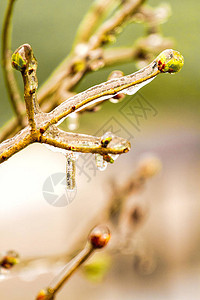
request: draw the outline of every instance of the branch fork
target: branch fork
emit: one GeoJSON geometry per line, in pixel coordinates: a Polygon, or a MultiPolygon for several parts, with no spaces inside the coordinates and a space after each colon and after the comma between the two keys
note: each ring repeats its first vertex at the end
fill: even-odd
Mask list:
{"type": "Polygon", "coordinates": [[[129,75],[115,78],[93,87],[66,100],[49,113],[43,113],[40,109],[37,99],[37,91],[38,83],[36,73],[37,63],[30,45],[24,44],[15,51],[12,57],[12,64],[15,69],[21,72],[24,83],[24,95],[29,125],[12,138],[5,141],[0,145],[0,163],[4,162],[14,154],[21,150],[30,144],[36,142],[48,144],[52,146],[75,152],[90,153],[97,153],[104,156],[105,161],[114,162],[108,159],[109,154],[120,154],[125,153],[130,150],[130,145],[129,141],[116,136],[112,139],[112,143],[108,143],[106,147],[101,138],[82,134],[70,133],[63,131],[56,126],[71,114],[84,108],[112,98],[120,94],[134,94],[140,88],[152,80],[160,73],[172,73],[180,71],[183,65],[183,56],[178,52],[170,49],[162,52],[151,64],[137,72],[129,75]]]}

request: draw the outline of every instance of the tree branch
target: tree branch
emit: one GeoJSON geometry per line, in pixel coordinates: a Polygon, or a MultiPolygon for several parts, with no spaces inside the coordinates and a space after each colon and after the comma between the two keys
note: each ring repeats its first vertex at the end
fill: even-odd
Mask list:
{"type": "Polygon", "coordinates": [[[103,44],[115,41],[115,36],[120,33],[123,27],[128,20],[132,17],[134,12],[144,3],[144,0],[127,0],[122,5],[120,9],[116,12],[114,16],[107,20],[99,29],[96,34],[95,34],[91,37],[89,41],[90,49],[95,49],[101,47],[102,45],[103,44]]]}
{"type": "Polygon", "coordinates": [[[21,72],[23,78],[24,84],[24,97],[26,105],[26,110],[30,127],[31,127],[32,132],[36,130],[36,126],[35,117],[40,112],[39,105],[37,101],[37,97],[36,93],[38,85],[38,83],[36,75],[37,66],[37,62],[33,54],[33,52],[31,46],[27,44],[24,44],[17,49],[12,56],[12,63],[13,67],[21,72]]]}
{"type": "Polygon", "coordinates": [[[76,45],[80,43],[86,43],[95,30],[99,24],[105,17],[108,13],[109,13],[110,9],[114,9],[118,3],[118,1],[116,0],[103,0],[105,1],[99,0],[94,1],[94,2],[82,21],[78,29],[74,45],[76,45]]]}
{"type": "Polygon", "coordinates": [[[93,229],[90,234],[88,238],[88,242],[83,250],[67,264],[66,265],[62,271],[54,279],[50,285],[46,290],[41,290],[38,295],[36,299],[37,300],[53,300],[55,296],[55,295],[63,285],[80,266],[98,249],[104,248],[106,246],[110,239],[110,233],[109,229],[105,226],[98,226],[93,229]]]}
{"type": "MultiPolygon", "coordinates": [[[[107,49],[103,52],[102,48],[95,49],[94,45],[94,41],[98,39],[102,46],[109,42],[109,38],[106,38],[100,35],[100,31],[103,34],[110,34],[115,37],[123,27],[119,22],[123,21],[125,26],[127,23],[127,19],[132,21],[134,16],[137,17],[138,14],[143,16],[143,21],[148,22],[151,10],[146,18],[146,10],[141,10],[143,1],[135,0],[119,1],[113,0],[109,0],[101,1],[97,0],[90,12],[86,16],[80,28],[79,37],[85,28],[85,31],[89,30],[87,34],[88,38],[92,32],[89,33],[90,27],[86,28],[87,23],[92,14],[95,28],[99,21],[103,15],[107,13],[111,6],[111,9],[120,3],[116,13],[108,19],[105,23],[101,25],[97,33],[94,33],[89,42],[82,44],[77,44],[73,51],[61,64],[41,88],[40,88],[38,96],[38,101],[41,105],[43,111],[48,112],[59,104],[68,97],[66,94],[70,93],[72,89],[88,71],[93,71],[108,65],[130,61],[132,59],[143,59],[147,63],[153,59],[153,55],[157,55],[161,51],[172,46],[170,43],[165,43],[161,37],[159,45],[149,45],[153,43],[144,43],[140,47],[140,41],[131,49],[124,49],[119,57],[117,50],[113,49],[107,51],[107,49]],[[98,9],[100,9],[101,13],[95,14],[98,9]],[[109,4],[106,7],[105,1],[109,4]],[[137,7],[137,2],[139,6],[137,7]]],[[[16,125],[16,120],[14,118],[2,128],[0,136],[0,142],[17,132],[21,128],[16,125]]],[[[23,110],[23,122],[26,123],[25,113],[23,110]]],[[[149,41],[156,39],[158,42],[158,37],[152,37],[149,41]]],[[[155,14],[152,9],[152,14],[155,14]]]]}
{"type": "MultiPolygon", "coordinates": [[[[97,215],[91,217],[87,222],[82,224],[73,234],[73,240],[70,244],[66,253],[64,253],[58,256],[54,255],[47,257],[33,257],[20,260],[20,264],[14,269],[14,274],[17,275],[21,272],[23,272],[23,268],[28,269],[32,269],[37,275],[37,268],[38,264],[33,262],[44,263],[49,272],[56,263],[68,260],[73,258],[75,254],[79,251],[85,242],[85,232],[89,231],[91,227],[98,223],[112,224],[110,226],[117,231],[117,235],[119,237],[120,224],[123,218],[130,222],[134,225],[138,225],[142,223],[143,219],[143,215],[141,215],[141,206],[135,204],[133,195],[133,206],[128,206],[128,211],[124,209],[132,194],[141,193],[150,178],[154,177],[161,170],[162,166],[161,161],[156,157],[150,155],[141,158],[133,174],[129,175],[120,186],[115,180],[110,182],[111,193],[108,197],[106,201],[102,207],[100,212],[98,211],[97,215]],[[34,266],[36,266],[34,271],[34,266]]],[[[118,239],[115,244],[115,238],[112,238],[112,242],[109,248],[110,252],[118,250],[121,245],[118,239]]],[[[114,231],[112,235],[116,236],[114,231]]],[[[131,224],[129,223],[129,229],[131,224]]]]}
{"type": "Polygon", "coordinates": [[[91,153],[108,154],[120,154],[128,152],[130,149],[130,143],[126,140],[117,136],[113,136],[112,143],[115,146],[111,147],[103,147],[101,137],[97,137],[81,134],[73,133],[69,133],[61,130],[54,125],[51,125],[47,131],[40,137],[40,143],[44,143],[60,148],[76,152],[87,153],[91,153]]]}
{"type": "Polygon", "coordinates": [[[4,77],[8,92],[11,103],[17,118],[17,123],[23,127],[25,124],[23,118],[23,112],[24,108],[16,81],[14,75],[13,71],[11,67],[11,36],[12,26],[11,22],[13,9],[15,0],[9,0],[8,3],[6,12],[3,25],[2,36],[2,61],[3,71],[4,77]]]}
{"type": "Polygon", "coordinates": [[[130,149],[129,143],[122,139],[116,138],[112,140],[108,147],[102,146],[101,140],[97,140],[93,137],[81,135],[75,135],[67,134],[53,126],[63,120],[70,114],[84,108],[89,105],[107,100],[120,93],[127,94],[133,94],[144,85],[148,83],[160,73],[172,73],[180,71],[183,65],[183,57],[179,52],[172,50],[165,50],[148,66],[137,72],[123,77],[112,79],[99,85],[93,87],[68,99],[57,107],[52,112],[44,114],[40,111],[37,103],[36,94],[37,82],[35,65],[35,59],[30,45],[25,44],[19,48],[14,54],[12,63],[15,68],[21,72],[24,80],[25,90],[25,97],[27,112],[29,119],[29,126],[11,139],[4,142],[0,145],[0,163],[6,160],[16,153],[30,144],[34,142],[46,143],[58,147],[76,152],[87,152],[103,154],[120,154],[126,152],[130,149]],[[70,137],[77,138],[77,141],[69,142],[73,139],[70,137]],[[29,78],[32,73],[33,77],[29,78]]]}

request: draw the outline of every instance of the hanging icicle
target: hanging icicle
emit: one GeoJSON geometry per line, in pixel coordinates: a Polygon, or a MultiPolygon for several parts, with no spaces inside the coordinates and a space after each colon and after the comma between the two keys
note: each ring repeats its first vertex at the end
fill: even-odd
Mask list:
{"type": "Polygon", "coordinates": [[[104,160],[103,156],[99,154],[95,154],[95,159],[96,165],[98,170],[103,171],[106,169],[107,165],[107,161],[104,160]]]}
{"type": "Polygon", "coordinates": [[[76,186],[75,176],[76,170],[76,161],[78,157],[78,153],[74,153],[74,152],[67,151],[66,156],[67,160],[66,165],[66,185],[68,190],[74,190],[76,186]]]}

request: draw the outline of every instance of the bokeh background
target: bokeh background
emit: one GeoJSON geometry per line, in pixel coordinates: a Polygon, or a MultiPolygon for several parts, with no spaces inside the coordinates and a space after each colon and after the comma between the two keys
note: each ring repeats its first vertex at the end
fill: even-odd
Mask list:
{"type": "MultiPolygon", "coordinates": [[[[200,21],[199,17],[200,3],[196,1],[165,1],[171,6],[172,14],[167,23],[162,25],[163,35],[174,39],[174,48],[182,53],[186,62],[181,72],[174,76],[167,75],[161,76],[142,89],[135,99],[143,99],[151,104],[152,109],[145,118],[140,119],[139,131],[120,113],[122,105],[130,100],[127,96],[123,103],[116,104],[106,103],[99,112],[92,114],[84,114],[81,118],[78,132],[92,134],[96,134],[111,118],[116,118],[133,137],[131,140],[132,148],[128,154],[123,155],[103,172],[96,172],[88,184],[85,174],[77,174],[77,193],[73,202],[66,207],[56,208],[47,203],[42,194],[43,183],[48,176],[56,172],[65,172],[65,159],[61,154],[53,153],[42,145],[31,145],[0,166],[0,218],[1,252],[11,249],[18,251],[22,258],[59,256],[66,252],[80,236],[86,226],[96,216],[109,196],[110,180],[115,180],[119,184],[125,182],[135,168],[140,157],[147,152],[153,153],[161,159],[163,165],[162,172],[150,181],[140,194],[133,196],[136,202],[148,205],[148,217],[143,226],[137,233],[136,240],[153,260],[154,267],[148,272],[137,272],[134,267],[132,252],[113,255],[110,269],[101,283],[92,283],[79,272],[73,276],[57,297],[58,300],[71,299],[152,299],[177,300],[200,299],[200,174],[199,101],[200,91],[198,87],[199,75],[199,31],[200,21]]],[[[75,33],[82,18],[92,2],[91,0],[58,1],[46,0],[17,0],[15,7],[13,19],[12,51],[25,42],[31,44],[38,62],[38,79],[40,86],[70,51],[75,33]]],[[[58,266],[53,265],[51,269],[41,266],[40,273],[27,271],[18,276],[16,274],[0,282],[0,298],[12,300],[33,299],[39,290],[47,285],[58,270],[58,266]]],[[[0,127],[12,117],[12,111],[5,88],[2,73],[0,69],[0,127]]],[[[130,24],[119,37],[116,45],[128,45],[144,34],[144,27],[140,24],[130,24]]],[[[113,68],[107,68],[85,76],[76,89],[80,91],[106,80],[113,68]]],[[[114,67],[129,75],[137,69],[134,62],[114,67]]],[[[0,5],[1,28],[7,0],[1,0],[0,5]]],[[[161,2],[152,0],[147,2],[153,6],[161,2]]],[[[17,75],[21,87],[21,78],[17,75]]]]}

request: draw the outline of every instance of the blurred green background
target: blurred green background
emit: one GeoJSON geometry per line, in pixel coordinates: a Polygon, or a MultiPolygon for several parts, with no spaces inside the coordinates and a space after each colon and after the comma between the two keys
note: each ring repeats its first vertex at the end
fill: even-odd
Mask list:
{"type": "MultiPolygon", "coordinates": [[[[199,48],[200,44],[199,35],[200,21],[199,16],[200,4],[198,1],[192,0],[188,3],[187,1],[176,1],[170,0],[165,2],[171,5],[172,14],[167,23],[162,25],[162,30],[165,37],[172,37],[175,42],[174,48],[182,53],[185,59],[185,65],[181,72],[175,76],[161,76],[156,80],[141,91],[143,95],[159,112],[159,120],[168,119],[167,115],[170,111],[172,119],[176,119],[181,126],[187,123],[193,126],[198,124],[199,104],[199,96],[200,92],[198,88],[199,58],[199,48]],[[176,117],[172,118],[175,113],[176,117]]],[[[35,55],[38,61],[38,77],[40,86],[51,73],[54,69],[66,56],[70,51],[75,33],[82,18],[92,2],[91,0],[57,1],[55,11],[55,1],[45,0],[41,1],[37,0],[18,0],[15,5],[13,21],[12,48],[13,52],[19,46],[24,43],[30,43],[34,50],[35,55]]],[[[137,38],[142,36],[145,30],[143,25],[139,24],[132,24],[127,27],[119,37],[117,45],[131,45],[137,38]]],[[[0,103],[1,107],[0,114],[0,126],[2,126],[13,114],[5,88],[1,70],[0,70],[0,103]]],[[[108,68],[86,76],[78,88],[79,91],[106,80],[107,76],[113,68],[108,68]]],[[[136,70],[134,63],[114,67],[122,69],[127,74],[136,70]]],[[[0,1],[0,9],[1,29],[7,0],[0,1]]],[[[116,105],[108,103],[102,113],[108,111],[118,109],[116,105]]],[[[88,117],[88,115],[83,117],[82,122],[82,127],[87,122],[92,122],[94,116],[88,117]]],[[[159,0],[146,1],[153,6],[160,4],[159,0]]],[[[17,75],[22,89],[20,74],[17,75]]],[[[102,117],[101,112],[97,116],[102,117]]]]}

